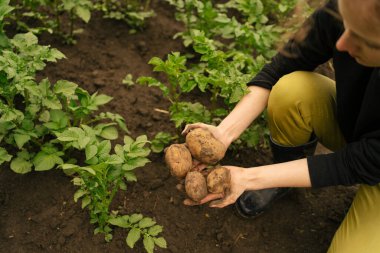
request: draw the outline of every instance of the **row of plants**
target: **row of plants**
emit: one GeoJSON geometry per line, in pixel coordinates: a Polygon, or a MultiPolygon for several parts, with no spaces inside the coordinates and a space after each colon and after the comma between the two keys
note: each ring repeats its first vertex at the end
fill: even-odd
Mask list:
{"type": "Polygon", "coordinates": [[[48,62],[55,62],[65,57],[61,52],[49,46],[38,45],[38,38],[31,32],[18,34],[9,39],[4,31],[4,19],[14,8],[9,5],[9,0],[0,2],[0,143],[0,164],[9,165],[14,172],[24,174],[33,171],[44,171],[59,168],[72,177],[72,183],[79,188],[74,195],[74,201],[81,200],[81,206],[89,211],[91,223],[95,225],[95,234],[103,233],[106,241],[112,240],[112,231],[115,226],[127,229],[126,244],[133,249],[136,242],[141,239],[147,252],[153,252],[155,246],[166,248],[166,240],[160,235],[163,229],[154,219],[138,214],[122,215],[110,209],[112,201],[119,190],[126,191],[129,183],[137,181],[135,169],[142,167],[149,162],[148,156],[151,152],[148,139],[144,134],[135,139],[131,138],[122,116],[111,112],[99,112],[99,107],[111,101],[112,97],[99,93],[90,94],[73,82],[62,80],[52,83],[47,79],[36,80],[36,73],[44,68],[48,62]],[[122,144],[117,143],[122,138],[122,144]]]}
{"type": "MultiPolygon", "coordinates": [[[[129,230],[125,241],[131,249],[140,238],[147,252],[153,252],[155,246],[166,248],[166,240],[160,236],[163,228],[152,219],[141,214],[122,215],[109,209],[118,190],[126,191],[129,183],[137,180],[134,170],[145,165],[151,152],[161,152],[167,144],[177,138],[184,124],[202,121],[211,124],[218,124],[247,92],[247,84],[250,80],[274,54],[277,41],[285,30],[278,25],[295,6],[295,0],[276,1],[272,0],[232,0],[217,4],[210,0],[165,0],[175,8],[177,20],[183,22],[185,30],[173,36],[181,39],[188,49],[186,53],[172,52],[163,59],[154,56],[149,62],[155,72],[163,72],[169,81],[163,82],[151,76],[143,76],[135,80],[137,84],[158,87],[172,105],[167,109],[178,132],[177,136],[161,132],[150,142],[145,135],[132,139],[122,116],[111,112],[99,112],[99,107],[111,101],[112,97],[102,94],[90,94],[73,82],[62,80],[52,83],[47,79],[36,81],[36,72],[45,68],[47,62],[54,62],[65,57],[61,52],[48,46],[40,46],[35,35],[45,30],[60,35],[68,42],[73,43],[75,34],[81,31],[74,27],[78,18],[86,22],[90,21],[92,10],[102,10],[104,17],[125,21],[132,29],[142,26],[145,19],[154,15],[149,1],[126,0],[122,1],[112,0],[81,1],[75,0],[31,0],[15,1],[13,8],[9,4],[9,0],[5,0],[0,5],[0,164],[7,163],[16,173],[27,173],[33,170],[42,171],[59,168],[72,177],[73,184],[79,188],[74,195],[74,201],[81,200],[82,208],[88,208],[90,215],[90,222],[96,226],[95,233],[103,233],[107,242],[112,239],[112,229],[116,226],[129,230]],[[186,102],[182,95],[193,92],[206,93],[212,100],[207,107],[199,102],[186,102]],[[20,28],[29,31],[9,39],[4,31],[5,17],[20,28]],[[30,19],[38,21],[36,26],[30,28],[30,19]]],[[[233,148],[264,146],[268,131],[265,125],[265,113],[234,143],[233,148]]],[[[135,84],[129,74],[123,81],[128,85],[135,84]]]]}
{"type": "MultiPolygon", "coordinates": [[[[202,122],[212,124],[218,124],[233,108],[248,91],[247,84],[270,59],[275,53],[280,38],[287,30],[280,25],[293,10],[297,2],[296,0],[230,0],[218,4],[210,0],[165,0],[176,9],[175,18],[184,24],[185,29],[173,36],[176,38],[181,38],[188,51],[183,54],[176,52],[170,53],[163,59],[154,56],[149,62],[153,67],[154,72],[164,72],[167,82],[162,82],[153,77],[145,76],[137,78],[136,84],[158,87],[166,98],[171,102],[171,106],[167,108],[178,132],[188,123],[202,122]],[[211,103],[207,106],[197,102],[187,102],[183,100],[183,94],[195,91],[205,93],[210,97],[211,103]]],[[[232,148],[267,146],[267,139],[269,132],[266,126],[265,112],[233,143],[232,148]]],[[[132,83],[130,75],[127,83],[132,83]]],[[[165,141],[170,141],[167,133],[165,141]]],[[[175,135],[172,139],[178,138],[175,135]]]]}
{"type": "Polygon", "coordinates": [[[134,33],[137,29],[143,29],[146,19],[156,15],[150,6],[151,4],[150,0],[93,0],[95,1],[87,0],[13,0],[14,12],[8,17],[16,23],[18,30],[31,32],[35,34],[39,34],[46,31],[62,37],[65,42],[72,45],[76,42],[75,35],[84,31],[78,26],[78,20],[88,24],[93,11],[100,11],[104,18],[119,20],[126,22],[130,28],[129,32],[134,33]],[[32,27],[30,24],[34,24],[32,27]]]}

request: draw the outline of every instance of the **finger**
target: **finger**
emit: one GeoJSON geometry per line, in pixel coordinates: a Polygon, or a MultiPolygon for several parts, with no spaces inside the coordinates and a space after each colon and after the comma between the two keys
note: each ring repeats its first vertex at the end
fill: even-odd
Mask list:
{"type": "Polygon", "coordinates": [[[184,135],[185,135],[192,130],[196,128],[201,128],[208,129],[208,125],[203,123],[194,123],[192,124],[187,124],[181,134],[184,135]]]}
{"type": "Polygon", "coordinates": [[[198,166],[201,162],[195,159],[192,160],[193,167],[194,167],[198,166]]]}
{"type": "Polygon", "coordinates": [[[199,164],[192,168],[193,171],[197,171],[202,172],[206,167],[207,169],[207,165],[202,163],[199,164]]]}
{"type": "Polygon", "coordinates": [[[184,205],[191,206],[200,205],[200,203],[192,200],[190,199],[185,199],[183,202],[184,205]]]}
{"type": "Polygon", "coordinates": [[[209,206],[215,208],[222,208],[232,204],[236,201],[235,200],[232,196],[229,196],[223,199],[212,201],[209,206]]]}
{"type": "Polygon", "coordinates": [[[210,201],[217,199],[223,198],[224,196],[224,194],[220,193],[215,194],[211,193],[213,194],[208,194],[206,197],[199,201],[195,201],[190,199],[185,199],[183,202],[184,205],[193,206],[197,205],[201,205],[210,201]]]}
{"type": "Polygon", "coordinates": [[[192,124],[187,124],[181,134],[184,135],[186,134],[191,130],[195,128],[201,127],[197,125],[200,123],[194,123],[192,124]]]}
{"type": "Polygon", "coordinates": [[[213,200],[218,199],[224,198],[224,194],[222,193],[210,193],[212,194],[208,194],[206,197],[199,201],[202,204],[206,203],[213,200]]]}

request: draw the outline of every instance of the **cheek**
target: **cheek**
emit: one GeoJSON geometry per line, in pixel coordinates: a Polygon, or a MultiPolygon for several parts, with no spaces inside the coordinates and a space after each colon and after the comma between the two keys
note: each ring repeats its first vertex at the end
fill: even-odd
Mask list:
{"type": "Polygon", "coordinates": [[[372,61],[374,66],[379,67],[380,67],[380,50],[376,50],[376,52],[374,52],[370,53],[368,57],[370,57],[371,61],[372,61]]]}
{"type": "Polygon", "coordinates": [[[365,49],[367,50],[363,50],[360,56],[359,63],[360,63],[366,66],[373,67],[380,67],[380,50],[375,50],[365,49]]]}

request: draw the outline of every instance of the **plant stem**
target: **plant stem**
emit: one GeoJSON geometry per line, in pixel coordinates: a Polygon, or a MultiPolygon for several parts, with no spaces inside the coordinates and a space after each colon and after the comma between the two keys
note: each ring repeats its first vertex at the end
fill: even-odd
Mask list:
{"type": "Polygon", "coordinates": [[[72,8],[70,11],[70,34],[69,32],[70,36],[70,40],[71,39],[73,38],[74,22],[74,11],[72,8]]]}
{"type": "Polygon", "coordinates": [[[54,8],[55,13],[56,23],[56,28],[58,33],[61,33],[61,26],[60,22],[59,15],[58,0],[54,0],[54,4],[55,10],[54,8]]]}
{"type": "Polygon", "coordinates": [[[150,9],[149,7],[150,7],[151,0],[146,0],[145,4],[144,11],[146,11],[150,9]]]}

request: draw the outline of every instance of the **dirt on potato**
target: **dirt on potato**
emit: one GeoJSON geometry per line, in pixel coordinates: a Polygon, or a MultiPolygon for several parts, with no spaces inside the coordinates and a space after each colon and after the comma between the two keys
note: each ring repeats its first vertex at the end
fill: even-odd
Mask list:
{"type": "Polygon", "coordinates": [[[188,133],[186,137],[186,143],[193,157],[199,161],[205,164],[215,164],[223,158],[225,153],[225,148],[223,143],[213,137],[213,135],[207,130],[200,128],[196,128],[188,133]]]}
{"type": "Polygon", "coordinates": [[[227,168],[220,166],[212,170],[207,176],[207,186],[208,192],[213,193],[224,193],[230,189],[230,185],[231,177],[230,172],[227,168]]]}
{"type": "Polygon", "coordinates": [[[187,148],[184,144],[173,144],[167,148],[165,152],[165,161],[170,170],[171,174],[176,177],[180,179],[185,177],[192,167],[192,159],[190,151],[187,148]]]}
{"type": "Polygon", "coordinates": [[[207,190],[207,186],[205,177],[200,172],[196,171],[192,171],[187,174],[187,175],[185,179],[185,189],[187,194],[191,199],[195,201],[199,201],[204,198],[208,194],[207,190]]]}

